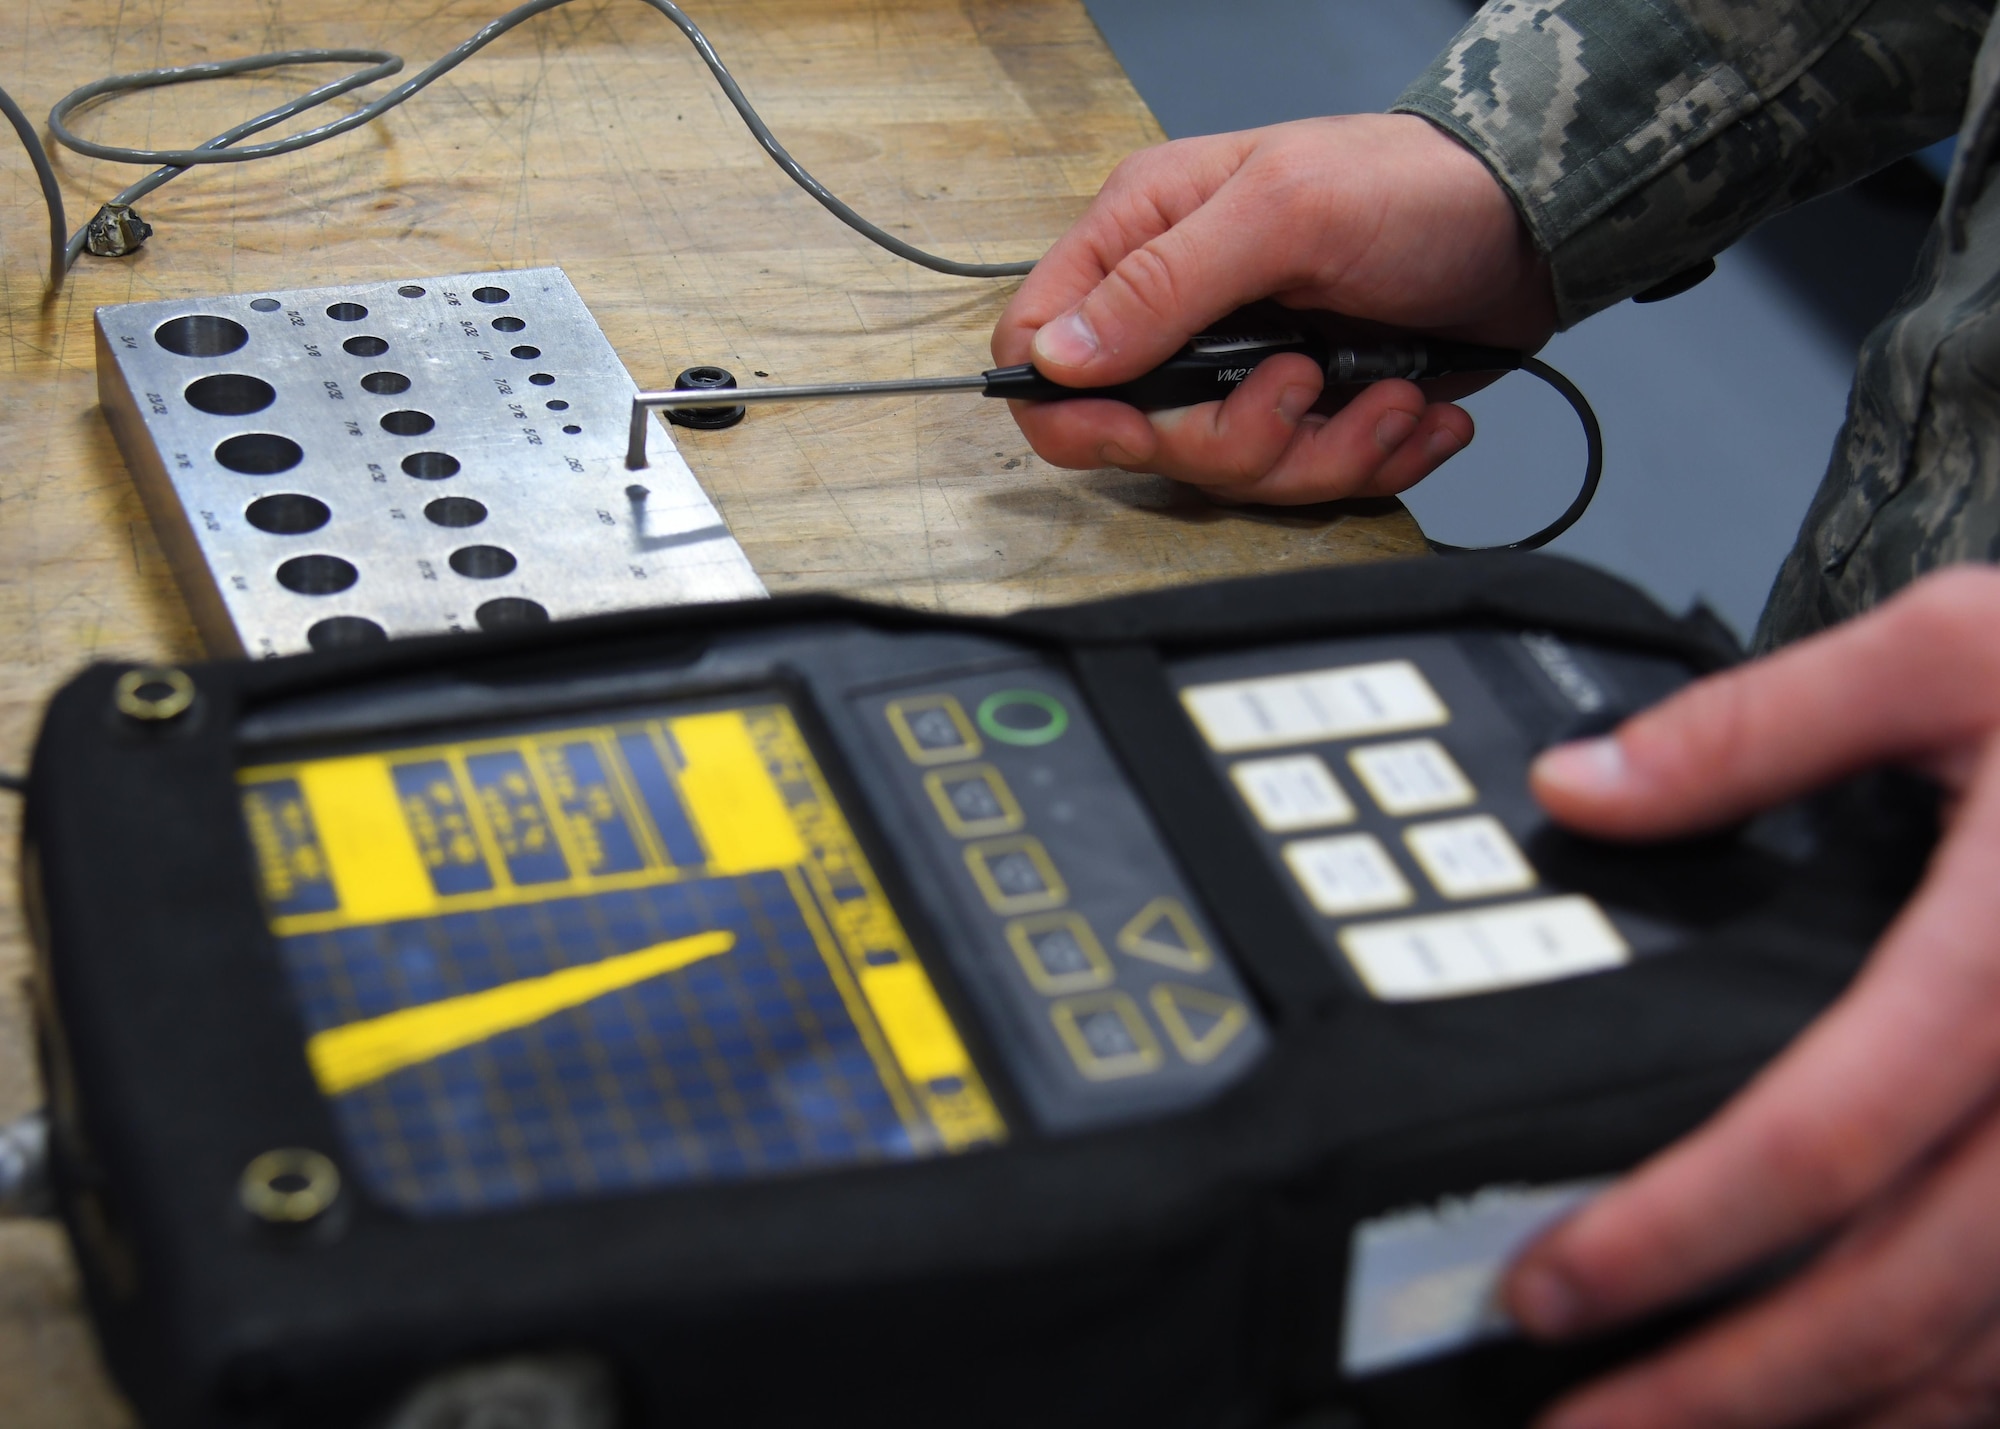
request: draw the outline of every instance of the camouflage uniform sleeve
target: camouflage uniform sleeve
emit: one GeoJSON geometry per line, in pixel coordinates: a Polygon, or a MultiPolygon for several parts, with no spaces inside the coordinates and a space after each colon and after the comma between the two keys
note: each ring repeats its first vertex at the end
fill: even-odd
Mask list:
{"type": "Polygon", "coordinates": [[[1864,175],[1955,131],[1967,100],[1971,69],[1995,0],[1492,0],[1392,108],[1436,122],[1481,155],[1512,194],[1553,269],[1560,321],[1566,326],[1711,257],[1767,217],[1864,175]]]}

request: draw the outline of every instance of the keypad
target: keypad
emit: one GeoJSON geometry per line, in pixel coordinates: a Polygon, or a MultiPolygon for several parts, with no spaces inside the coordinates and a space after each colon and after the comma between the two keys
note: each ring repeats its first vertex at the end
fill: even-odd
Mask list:
{"type": "MultiPolygon", "coordinates": [[[[1031,666],[863,700],[861,706],[909,799],[919,837],[945,856],[934,890],[950,894],[963,934],[949,941],[975,990],[999,1016],[996,1036],[1041,1124],[1057,1130],[1196,1101],[1231,1081],[1260,1056],[1266,1040],[1261,1020],[1131,788],[1066,678],[1031,666]]],[[[1355,803],[1323,760],[1308,768],[1281,754],[1256,782],[1273,817],[1303,829],[1352,818],[1355,803]]],[[[1383,689],[1399,689],[1392,671],[1383,689]]]]}
{"type": "MultiPolygon", "coordinates": [[[[1632,955],[1626,934],[1589,897],[1545,888],[1518,831],[1542,821],[1526,790],[1525,769],[1532,751],[1492,686],[1452,637],[1416,634],[1191,660],[1178,667],[1181,703],[1236,797],[1250,828],[1273,858],[1332,953],[1378,998],[1408,1000],[1466,995],[1617,966],[1632,955]]],[[[1519,638],[1495,633],[1477,638],[1500,642],[1519,638]]]]}

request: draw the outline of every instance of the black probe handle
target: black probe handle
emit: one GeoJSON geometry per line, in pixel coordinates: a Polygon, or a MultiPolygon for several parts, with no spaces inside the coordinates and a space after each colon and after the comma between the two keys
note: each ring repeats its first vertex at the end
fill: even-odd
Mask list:
{"type": "Polygon", "coordinates": [[[1225,398],[1264,361],[1282,353],[1301,353],[1319,363],[1329,385],[1358,385],[1393,377],[1422,381],[1458,373],[1515,370],[1524,358],[1519,351],[1419,338],[1387,340],[1360,345],[1333,345],[1311,333],[1291,332],[1256,337],[1201,335],[1157,368],[1129,382],[1098,388],[1078,388],[1055,383],[1029,364],[987,370],[983,396],[1040,402],[1087,398],[1117,400],[1146,411],[1184,407],[1225,398]]]}

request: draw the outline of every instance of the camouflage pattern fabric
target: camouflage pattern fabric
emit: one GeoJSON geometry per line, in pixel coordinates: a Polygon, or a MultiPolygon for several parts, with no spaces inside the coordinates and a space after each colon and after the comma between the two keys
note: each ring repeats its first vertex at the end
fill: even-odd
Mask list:
{"type": "Polygon", "coordinates": [[[1492,0],[1394,107],[1434,121],[1481,155],[1515,198],[1554,275],[1560,321],[1566,326],[1714,255],[1760,221],[1957,131],[1961,142],[1942,211],[1900,307],[1865,342],[1845,424],[1827,474],[1767,605],[1756,643],[1766,649],[1861,611],[1929,569],[1961,560],[2000,561],[2000,186],[1989,192],[1985,177],[2000,145],[2000,35],[1986,35],[1993,0],[1639,0],[1492,0]]]}

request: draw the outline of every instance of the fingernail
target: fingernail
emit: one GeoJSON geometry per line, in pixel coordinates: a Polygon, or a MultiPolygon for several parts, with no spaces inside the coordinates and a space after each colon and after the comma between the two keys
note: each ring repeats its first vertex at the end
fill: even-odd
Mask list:
{"type": "Polygon", "coordinates": [[[1319,394],[1315,389],[1301,384],[1285,387],[1278,401],[1278,413],[1287,426],[1297,425],[1304,417],[1317,399],[1319,394]]]}
{"type": "Polygon", "coordinates": [[[1433,433],[1427,443],[1427,454],[1432,461],[1441,461],[1461,450],[1462,444],[1456,433],[1441,429],[1433,433]]]}
{"type": "Polygon", "coordinates": [[[1383,451],[1388,454],[1399,448],[1415,429],[1419,420],[1409,413],[1399,409],[1392,409],[1379,419],[1375,432],[1375,438],[1383,451]]]}
{"type": "Polygon", "coordinates": [[[1558,1272],[1544,1267],[1536,1267],[1516,1273],[1509,1288],[1508,1303],[1517,1321],[1532,1334],[1542,1337],[1560,1337],[1569,1333],[1581,1321],[1581,1301],[1570,1281],[1558,1272]]]}
{"type": "Polygon", "coordinates": [[[1607,736],[1558,746],[1545,752],[1535,761],[1532,772],[1537,783],[1555,785],[1579,794],[1603,794],[1613,792],[1623,785],[1629,776],[1628,764],[1620,742],[1614,737],[1607,736]]]}
{"type": "Polygon", "coordinates": [[[1053,320],[1038,331],[1033,343],[1034,354],[1054,365],[1074,367],[1088,363],[1099,352],[1099,341],[1092,328],[1079,311],[1073,311],[1053,320]]]}

